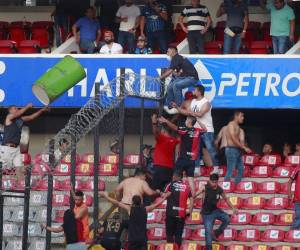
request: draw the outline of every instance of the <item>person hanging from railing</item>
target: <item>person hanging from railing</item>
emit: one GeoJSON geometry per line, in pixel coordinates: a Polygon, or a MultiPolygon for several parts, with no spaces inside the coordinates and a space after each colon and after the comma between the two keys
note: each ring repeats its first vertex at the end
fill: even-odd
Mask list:
{"type": "Polygon", "coordinates": [[[25,122],[30,122],[34,120],[44,113],[44,112],[49,111],[47,107],[43,108],[36,112],[30,115],[23,115],[34,106],[30,103],[25,106],[26,107],[18,109],[14,104],[8,108],[8,114],[5,119],[4,125],[4,129],[2,146],[0,146],[0,161],[2,164],[3,169],[7,169],[11,170],[11,169],[15,168],[16,177],[17,183],[21,182],[24,178],[24,166],[22,158],[22,155],[20,151],[20,146],[22,128],[25,122]]]}
{"type": "Polygon", "coordinates": [[[178,51],[176,47],[169,46],[167,54],[171,61],[170,65],[167,71],[160,76],[158,80],[162,80],[169,76],[173,74],[173,79],[169,84],[167,88],[166,99],[165,107],[164,108],[166,112],[170,114],[175,114],[179,112],[174,108],[172,108],[171,103],[174,102],[180,107],[183,101],[182,90],[189,87],[196,86],[199,80],[197,71],[192,63],[186,58],[178,54],[178,51]]]}

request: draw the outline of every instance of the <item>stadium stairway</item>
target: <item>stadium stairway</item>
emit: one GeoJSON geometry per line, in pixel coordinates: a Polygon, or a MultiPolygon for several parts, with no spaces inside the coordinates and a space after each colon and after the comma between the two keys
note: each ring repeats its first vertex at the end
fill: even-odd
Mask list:
{"type": "MultiPolygon", "coordinates": [[[[294,215],[293,206],[287,199],[287,184],[288,178],[295,167],[300,161],[300,156],[291,156],[283,163],[278,155],[265,157],[261,159],[255,155],[244,156],[245,168],[244,179],[240,184],[235,186],[233,182],[224,182],[223,178],[227,167],[221,167],[221,178],[220,183],[232,202],[239,210],[239,214],[231,216],[231,223],[214,247],[215,250],[252,250],[256,249],[265,250],[274,249],[291,250],[300,249],[300,230],[289,230],[294,215]]],[[[41,230],[40,223],[46,222],[47,179],[40,181],[39,185],[31,191],[29,225],[29,249],[34,250],[44,249],[45,243],[45,232],[41,230]]],[[[69,155],[55,168],[54,177],[53,214],[53,225],[61,225],[63,213],[69,206],[69,194],[70,186],[69,179],[71,168],[69,155]]],[[[15,198],[6,198],[4,218],[4,244],[2,249],[20,249],[23,216],[22,207],[23,201],[15,198]]],[[[197,198],[193,214],[187,219],[184,234],[184,243],[181,249],[188,250],[204,249],[204,230],[200,212],[202,200],[197,198]]],[[[89,207],[90,217],[92,219],[93,185],[93,154],[77,155],[76,180],[76,188],[84,190],[86,203],[89,207]]],[[[149,249],[168,250],[177,249],[176,246],[165,244],[165,231],[164,227],[165,209],[165,203],[153,212],[148,214],[148,229],[149,249]]],[[[99,171],[100,176],[99,189],[112,191],[117,184],[118,164],[118,155],[107,155],[100,158],[99,171]]],[[[212,169],[211,167],[197,168],[195,182],[197,188],[201,185],[205,184],[212,169]]],[[[133,169],[140,164],[138,154],[133,154],[125,156],[124,163],[126,168],[133,169]]],[[[33,175],[38,174],[37,167],[42,157],[49,156],[37,154],[31,161],[30,155],[24,155],[24,162],[32,162],[34,166],[32,171],[33,175]]],[[[63,249],[64,239],[62,234],[52,234],[53,249],[63,249]]],[[[12,190],[16,188],[14,181],[10,176],[3,176],[3,188],[12,190]]],[[[101,202],[99,207],[102,212],[106,211],[110,204],[101,202]]],[[[221,200],[218,206],[229,213],[228,206],[221,200]]]]}

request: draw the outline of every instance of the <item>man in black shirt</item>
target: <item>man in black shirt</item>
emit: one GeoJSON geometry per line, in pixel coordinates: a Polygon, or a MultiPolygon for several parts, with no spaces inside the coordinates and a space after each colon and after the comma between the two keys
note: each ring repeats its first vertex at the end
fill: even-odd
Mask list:
{"type": "Polygon", "coordinates": [[[177,48],[170,46],[168,49],[167,54],[171,61],[169,68],[166,72],[159,77],[160,81],[164,79],[172,74],[173,74],[173,78],[167,87],[165,111],[170,114],[174,114],[178,113],[177,109],[173,108],[172,107],[171,103],[174,102],[180,107],[183,101],[182,90],[189,87],[196,86],[199,79],[197,71],[194,66],[189,60],[178,54],[177,48]]]}
{"type": "Polygon", "coordinates": [[[112,217],[105,220],[102,228],[100,229],[100,233],[103,233],[102,236],[100,243],[106,250],[117,250],[121,249],[121,244],[120,237],[124,228],[125,228],[127,223],[124,220],[123,221],[119,212],[115,212],[112,217]]]}
{"type": "Polygon", "coordinates": [[[234,207],[230,201],[226,196],[222,188],[218,184],[219,176],[216,174],[212,174],[209,179],[208,183],[204,186],[196,193],[196,197],[203,193],[204,195],[204,201],[202,206],[202,210],[201,212],[204,224],[205,230],[206,250],[212,250],[212,243],[213,239],[217,239],[223,232],[229,224],[230,220],[229,215],[222,210],[217,207],[217,203],[221,197],[225,200],[228,205],[232,209],[235,214],[238,211],[234,207]],[[213,231],[214,223],[216,219],[220,220],[222,222],[219,228],[213,231]]]}

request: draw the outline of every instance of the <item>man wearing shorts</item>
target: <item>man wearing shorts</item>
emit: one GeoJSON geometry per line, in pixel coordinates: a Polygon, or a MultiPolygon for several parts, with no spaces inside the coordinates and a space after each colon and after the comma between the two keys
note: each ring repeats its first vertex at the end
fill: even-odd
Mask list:
{"type": "Polygon", "coordinates": [[[201,128],[195,128],[194,126],[197,121],[196,117],[188,116],[186,119],[184,126],[178,126],[172,123],[163,117],[161,117],[158,119],[160,123],[163,123],[170,127],[172,130],[177,131],[181,138],[179,156],[176,162],[175,167],[176,171],[181,171],[186,173],[191,190],[192,196],[196,195],[195,194],[194,176],[195,164],[195,160],[197,159],[199,151],[199,145],[200,135],[202,131],[205,131],[205,127],[202,128],[202,124],[200,124],[201,128]]]}
{"type": "Polygon", "coordinates": [[[2,167],[8,169],[16,168],[16,176],[17,182],[21,181],[24,175],[22,155],[21,154],[19,144],[20,144],[21,136],[22,129],[24,122],[30,122],[32,121],[48,110],[48,108],[44,108],[30,115],[24,116],[25,112],[26,112],[34,106],[30,103],[25,106],[26,107],[18,109],[14,104],[8,108],[8,114],[5,119],[4,128],[4,132],[2,145],[0,148],[0,160],[2,163],[2,167]]]}

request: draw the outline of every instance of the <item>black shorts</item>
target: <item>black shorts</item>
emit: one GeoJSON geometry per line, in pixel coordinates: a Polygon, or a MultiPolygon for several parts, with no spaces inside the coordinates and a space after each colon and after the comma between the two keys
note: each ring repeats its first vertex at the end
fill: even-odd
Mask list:
{"type": "Polygon", "coordinates": [[[102,239],[100,243],[102,247],[106,249],[107,250],[117,250],[121,249],[121,244],[120,240],[116,239],[102,239]]]}
{"type": "Polygon", "coordinates": [[[128,250],[147,250],[147,241],[129,241],[128,244],[128,250]]]}
{"type": "Polygon", "coordinates": [[[164,167],[155,165],[154,168],[154,172],[152,180],[152,184],[151,186],[153,190],[157,190],[158,189],[162,191],[164,191],[165,188],[167,184],[168,184],[172,181],[173,169],[171,168],[164,167]]]}
{"type": "Polygon", "coordinates": [[[175,169],[183,172],[183,171],[185,172],[187,177],[194,177],[195,167],[195,162],[196,161],[183,158],[178,158],[175,165],[175,169]]]}

